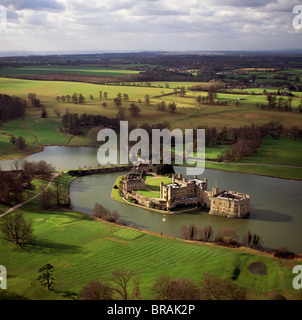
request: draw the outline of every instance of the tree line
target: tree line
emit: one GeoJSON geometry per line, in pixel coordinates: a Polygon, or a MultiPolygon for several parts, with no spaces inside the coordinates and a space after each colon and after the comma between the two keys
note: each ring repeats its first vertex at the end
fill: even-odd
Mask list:
{"type": "Polygon", "coordinates": [[[11,120],[18,118],[23,116],[27,107],[27,103],[26,100],[15,96],[11,96],[3,94],[0,94],[0,125],[5,122],[11,120]]]}
{"type": "MultiPolygon", "coordinates": [[[[184,277],[174,278],[169,275],[165,275],[159,276],[151,286],[147,289],[152,297],[157,300],[247,300],[247,293],[246,289],[226,279],[221,279],[205,271],[200,278],[198,284],[189,277],[184,277]]],[[[114,271],[108,279],[104,281],[95,280],[90,282],[81,289],[77,297],[78,300],[141,300],[141,277],[139,273],[132,270],[121,267],[114,271]]]]}
{"type": "Polygon", "coordinates": [[[61,120],[62,128],[67,132],[74,135],[79,135],[83,134],[83,128],[86,127],[91,128],[101,126],[115,130],[117,132],[119,132],[119,120],[115,118],[109,118],[105,116],[100,115],[96,115],[84,113],[80,115],[77,113],[71,113],[66,111],[61,120]]]}
{"type": "MultiPolygon", "coordinates": [[[[240,245],[239,237],[234,229],[220,229],[214,239],[214,231],[211,225],[203,227],[196,227],[193,223],[189,226],[185,225],[181,227],[179,233],[179,237],[182,239],[194,241],[209,242],[214,241],[221,244],[227,245],[238,246],[240,245]]],[[[248,230],[243,237],[242,244],[248,247],[259,248],[262,246],[261,239],[259,235],[248,230]]]]}

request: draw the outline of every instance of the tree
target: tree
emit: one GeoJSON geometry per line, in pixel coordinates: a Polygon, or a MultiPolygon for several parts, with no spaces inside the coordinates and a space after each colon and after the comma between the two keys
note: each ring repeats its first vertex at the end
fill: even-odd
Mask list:
{"type": "Polygon", "coordinates": [[[53,276],[53,269],[54,267],[50,264],[46,264],[40,268],[39,271],[40,275],[37,279],[38,281],[39,279],[42,286],[47,286],[48,291],[49,290],[53,290],[53,287],[55,283],[54,280],[55,280],[53,276]]]}
{"type": "Polygon", "coordinates": [[[113,100],[115,107],[120,108],[121,104],[122,106],[122,101],[120,97],[117,97],[113,100]]]}
{"type": "Polygon", "coordinates": [[[53,110],[58,118],[60,118],[60,110],[56,108],[53,109],[53,110]]]}
{"type": "Polygon", "coordinates": [[[113,274],[112,275],[110,279],[114,284],[113,289],[113,290],[118,293],[123,300],[128,300],[129,296],[129,284],[130,282],[137,273],[131,270],[128,270],[123,267],[122,267],[111,273],[113,274]]]}
{"type": "Polygon", "coordinates": [[[181,87],[180,92],[180,96],[183,97],[187,94],[186,93],[185,87],[181,87]]]}
{"type": "Polygon", "coordinates": [[[212,240],[214,231],[213,230],[212,226],[211,225],[209,226],[205,226],[207,227],[200,228],[197,230],[198,236],[198,240],[207,242],[212,240]]]}
{"type": "Polygon", "coordinates": [[[128,99],[129,101],[129,95],[125,93],[124,95],[123,93],[123,100],[127,101],[128,99]]]}
{"type": "Polygon", "coordinates": [[[174,113],[176,109],[176,105],[175,102],[171,102],[173,103],[169,103],[168,106],[168,110],[170,113],[174,113]]]}
{"type": "Polygon", "coordinates": [[[158,104],[157,105],[157,110],[160,111],[166,111],[166,103],[163,101],[158,104]]]}
{"type": "Polygon", "coordinates": [[[221,279],[214,276],[206,272],[204,276],[202,281],[200,281],[201,291],[201,298],[207,300],[246,300],[246,290],[243,288],[225,279],[221,279]]]}
{"type": "Polygon", "coordinates": [[[118,120],[125,120],[126,118],[126,112],[125,108],[120,107],[118,111],[116,117],[118,120]]]}
{"type": "Polygon", "coordinates": [[[34,238],[33,233],[32,221],[30,220],[26,221],[24,218],[23,213],[17,213],[17,214],[5,216],[2,223],[0,224],[1,238],[5,240],[13,243],[18,246],[23,247],[27,245],[32,243],[34,238]]]}
{"type": "Polygon", "coordinates": [[[78,300],[113,300],[113,290],[110,284],[104,282],[98,281],[91,281],[80,291],[78,296],[78,300]]]}
{"type": "Polygon", "coordinates": [[[149,106],[150,104],[150,96],[149,95],[145,95],[144,99],[145,97],[145,102],[146,106],[149,106]]]}
{"type": "Polygon", "coordinates": [[[220,229],[216,238],[216,242],[217,241],[230,245],[238,245],[238,236],[235,230],[233,229],[220,229]]]}
{"type": "Polygon", "coordinates": [[[200,297],[199,291],[197,286],[193,281],[192,279],[185,277],[181,277],[183,278],[176,279],[171,281],[168,288],[168,292],[169,300],[196,300],[200,297]]]}
{"type": "Polygon", "coordinates": [[[165,300],[169,300],[169,286],[172,281],[172,277],[168,275],[163,275],[165,276],[160,276],[155,282],[151,288],[151,290],[155,295],[155,299],[165,300]]]}
{"type": "Polygon", "coordinates": [[[34,105],[34,101],[36,98],[36,94],[34,93],[28,93],[28,100],[32,103],[30,104],[34,105]]]}
{"type": "Polygon", "coordinates": [[[40,205],[42,209],[48,209],[52,207],[53,207],[54,203],[52,202],[55,198],[55,192],[49,188],[43,186],[39,189],[41,190],[40,201],[40,205]]]}
{"type": "Polygon", "coordinates": [[[259,247],[260,245],[260,236],[255,233],[252,233],[248,230],[246,234],[244,235],[243,240],[244,241],[246,246],[249,247],[259,247]]]}
{"type": "Polygon", "coordinates": [[[184,277],[177,279],[172,279],[172,277],[164,275],[159,277],[155,282],[151,288],[151,292],[155,293],[155,299],[168,300],[195,300],[199,299],[200,294],[197,285],[190,278],[184,277]]]}
{"type": "Polygon", "coordinates": [[[12,135],[13,136],[10,136],[9,140],[11,143],[15,145],[17,141],[17,138],[16,137],[12,135]]]}
{"type": "Polygon", "coordinates": [[[44,106],[43,107],[41,114],[41,118],[47,118],[48,115],[46,110],[44,106]]]}
{"type": "Polygon", "coordinates": [[[141,109],[133,103],[132,103],[128,109],[131,115],[131,116],[136,117],[138,117],[140,112],[141,112],[141,109]]]}
{"type": "Polygon", "coordinates": [[[85,98],[80,92],[78,99],[78,103],[83,104],[85,100],[85,98]]]}
{"type": "Polygon", "coordinates": [[[25,149],[26,145],[26,143],[25,139],[21,136],[20,135],[17,139],[15,145],[16,143],[17,148],[21,150],[25,149]]]}

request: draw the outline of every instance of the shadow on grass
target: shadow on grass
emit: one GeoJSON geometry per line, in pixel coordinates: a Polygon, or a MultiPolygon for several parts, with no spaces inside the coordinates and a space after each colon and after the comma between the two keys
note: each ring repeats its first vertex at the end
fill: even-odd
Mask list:
{"type": "Polygon", "coordinates": [[[36,251],[39,253],[43,253],[47,254],[51,253],[52,254],[69,253],[73,253],[73,254],[77,253],[81,253],[81,247],[73,245],[71,245],[55,242],[46,239],[42,239],[40,238],[35,240],[30,250],[31,251],[36,251]]]}

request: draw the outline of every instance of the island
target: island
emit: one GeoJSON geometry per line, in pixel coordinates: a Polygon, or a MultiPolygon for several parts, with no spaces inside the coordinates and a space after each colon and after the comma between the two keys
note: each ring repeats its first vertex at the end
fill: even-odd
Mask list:
{"type": "Polygon", "coordinates": [[[249,215],[250,196],[244,193],[228,190],[219,191],[218,186],[213,186],[211,190],[208,190],[208,181],[206,178],[202,180],[195,175],[194,178],[184,178],[182,174],[172,174],[171,178],[156,173],[152,164],[137,164],[131,171],[122,178],[119,187],[122,198],[128,202],[136,204],[149,209],[156,209],[166,213],[170,213],[202,208],[209,208],[209,214],[230,218],[247,218],[249,215]],[[149,185],[150,181],[156,182],[149,185]]]}

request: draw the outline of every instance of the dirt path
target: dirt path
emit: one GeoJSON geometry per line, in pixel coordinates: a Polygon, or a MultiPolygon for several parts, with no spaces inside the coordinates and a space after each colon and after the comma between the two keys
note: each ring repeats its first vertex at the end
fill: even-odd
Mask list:
{"type": "MultiPolygon", "coordinates": [[[[12,207],[9,209],[4,213],[0,215],[0,218],[11,212],[27,203],[36,198],[42,193],[40,191],[39,193],[22,203],[18,204],[13,207],[12,207]]],[[[58,176],[62,174],[62,172],[58,172],[53,175],[46,187],[47,190],[50,186],[53,180],[58,177],[58,176]]]]}
{"type": "Polygon", "coordinates": [[[22,117],[22,122],[23,120],[24,127],[29,134],[33,136],[35,140],[33,143],[34,144],[36,144],[38,142],[38,138],[29,128],[24,117],[22,117]]]}

